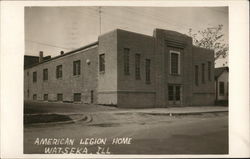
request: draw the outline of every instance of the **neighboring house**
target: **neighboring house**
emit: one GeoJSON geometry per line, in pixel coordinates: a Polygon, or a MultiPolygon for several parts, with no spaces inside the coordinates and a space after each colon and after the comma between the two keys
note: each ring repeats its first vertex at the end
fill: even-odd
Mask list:
{"type": "Polygon", "coordinates": [[[218,68],[215,68],[215,81],[216,97],[216,104],[219,105],[228,105],[228,95],[229,85],[228,80],[229,68],[227,67],[222,67],[218,68]]]}
{"type": "Polygon", "coordinates": [[[214,51],[197,47],[192,45],[192,38],[186,35],[173,31],[159,29],[155,29],[153,36],[145,35],[118,29],[99,36],[97,42],[88,45],[72,51],[57,56],[50,59],[44,60],[41,52],[40,55],[40,62],[25,69],[24,80],[24,99],[29,100],[74,102],[87,103],[93,103],[105,105],[115,105],[119,107],[156,107],[179,106],[202,105],[213,105],[215,100],[214,75],[214,51]]]}
{"type": "MultiPolygon", "coordinates": [[[[41,60],[39,57],[40,56],[35,56],[25,55],[24,58],[24,67],[25,69],[30,67],[34,65],[39,63],[39,60],[41,60]]],[[[50,56],[46,56],[45,58],[44,56],[42,60],[46,60],[50,59],[52,57],[50,56]]],[[[40,52],[40,54],[43,54],[43,52],[40,52]]]]}
{"type": "Polygon", "coordinates": [[[35,64],[39,63],[39,58],[40,57],[36,56],[25,55],[24,58],[24,68],[27,68],[35,64]]]}

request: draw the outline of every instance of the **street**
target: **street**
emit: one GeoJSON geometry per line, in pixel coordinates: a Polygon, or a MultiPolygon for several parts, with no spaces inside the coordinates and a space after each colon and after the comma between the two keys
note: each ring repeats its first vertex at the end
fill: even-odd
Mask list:
{"type": "MultiPolygon", "coordinates": [[[[102,111],[93,111],[87,112],[91,120],[85,121],[79,121],[69,124],[54,124],[32,125],[24,125],[24,153],[45,153],[45,149],[48,148],[58,147],[58,145],[38,145],[34,144],[36,139],[49,138],[71,138],[75,140],[73,147],[77,148],[81,147],[85,147],[88,149],[83,153],[94,154],[98,153],[109,154],[228,154],[228,114],[224,112],[216,113],[209,113],[196,115],[172,116],[161,114],[156,114],[148,113],[138,110],[134,111],[128,110],[116,110],[108,107],[106,111],[101,108],[102,111]],[[106,144],[90,144],[84,145],[79,143],[82,140],[86,140],[86,138],[103,139],[107,139],[106,144]],[[131,138],[130,144],[112,144],[112,141],[117,138],[131,138]]],[[[61,148],[72,147],[65,145],[59,145],[61,148]]],[[[56,151],[49,153],[61,153],[56,151]]]]}

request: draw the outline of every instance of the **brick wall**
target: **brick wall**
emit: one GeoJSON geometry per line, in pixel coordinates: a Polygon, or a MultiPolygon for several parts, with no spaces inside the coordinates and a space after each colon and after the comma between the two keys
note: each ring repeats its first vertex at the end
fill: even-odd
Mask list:
{"type": "Polygon", "coordinates": [[[96,102],[97,75],[97,47],[90,49],[58,58],[52,60],[47,62],[42,63],[36,66],[25,70],[25,81],[29,81],[25,85],[25,93],[29,88],[29,99],[26,92],[25,99],[32,100],[34,94],[38,95],[37,96],[37,100],[43,100],[44,94],[48,94],[48,101],[57,101],[57,94],[59,93],[63,94],[63,101],[72,102],[74,93],[81,93],[81,99],[83,103],[90,103],[90,91],[93,90],[94,92],[94,101],[96,102]],[[73,75],[73,61],[77,60],[81,60],[81,70],[80,75],[73,75]],[[62,78],[56,78],[56,66],[62,65],[62,78]],[[48,80],[43,82],[43,69],[48,68],[48,80]],[[37,71],[37,82],[33,82],[33,72],[37,71]],[[91,64],[87,64],[86,60],[89,60],[91,64]],[[29,74],[29,76],[26,75],[29,74]]]}
{"type": "Polygon", "coordinates": [[[118,81],[117,80],[118,86],[117,90],[118,92],[118,106],[123,107],[155,107],[155,70],[154,65],[155,67],[154,50],[154,37],[131,32],[121,30],[117,30],[117,47],[118,81]],[[129,49],[129,72],[127,75],[124,71],[124,50],[125,48],[129,49]],[[136,53],[140,55],[140,79],[136,79],[135,70],[135,57],[136,53]],[[150,82],[146,82],[146,59],[150,59],[150,82]]]}
{"type": "Polygon", "coordinates": [[[181,34],[177,32],[159,29],[154,30],[154,36],[156,39],[155,45],[156,63],[156,89],[157,93],[156,100],[156,105],[161,107],[172,106],[172,102],[168,101],[168,85],[180,85],[182,90],[181,97],[181,102],[176,105],[189,105],[192,101],[191,102],[192,94],[192,86],[190,82],[192,81],[191,72],[192,74],[192,39],[185,35],[181,34]],[[179,52],[180,60],[180,74],[176,75],[172,75],[170,72],[170,51],[175,51],[179,52]]]}
{"type": "Polygon", "coordinates": [[[42,63],[34,67],[25,70],[24,79],[25,77],[24,90],[25,99],[32,99],[33,94],[37,94],[37,100],[43,100],[43,95],[48,94],[49,101],[57,101],[57,93],[62,93],[65,101],[73,102],[73,93],[81,93],[81,98],[83,103],[90,103],[91,99],[90,94],[94,90],[94,102],[99,104],[116,105],[119,107],[158,107],[177,106],[200,105],[212,105],[215,99],[214,76],[214,55],[213,51],[192,46],[192,39],[184,34],[168,30],[156,29],[153,36],[149,36],[117,29],[111,32],[99,36],[98,41],[98,46],[92,47],[83,51],[77,52],[42,63]],[[178,51],[180,59],[179,74],[175,75],[170,73],[170,51],[178,51]],[[169,100],[169,92],[168,85],[177,85],[181,86],[181,102],[177,104],[169,100]],[[129,49],[129,74],[124,73],[124,48],[129,49]],[[73,61],[81,59],[81,74],[73,77],[73,61]],[[140,79],[136,79],[135,70],[135,55],[140,54],[140,79]],[[105,71],[99,72],[99,56],[105,53],[105,71]],[[56,66],[63,64],[63,76],[60,80],[56,78],[56,66]],[[146,83],[146,59],[150,59],[150,82],[146,83]],[[199,85],[195,84],[194,68],[197,64],[199,67],[199,85]],[[48,68],[49,76],[48,81],[43,81],[42,74],[44,68],[48,68]],[[201,72],[202,64],[204,64],[205,81],[201,82],[201,72]],[[211,80],[208,80],[208,61],[211,61],[211,80]],[[35,70],[37,73],[37,83],[32,83],[32,75],[35,70]]]}
{"type": "Polygon", "coordinates": [[[99,61],[98,64],[98,104],[118,105],[117,104],[117,34],[116,30],[111,32],[110,32],[100,36],[98,39],[99,43],[98,50],[99,55],[101,54],[105,54],[105,72],[100,72],[99,69],[99,61]]]}
{"type": "Polygon", "coordinates": [[[193,72],[193,78],[192,82],[193,86],[193,104],[191,105],[213,105],[214,103],[215,97],[214,78],[214,52],[211,50],[200,48],[194,46],[193,49],[193,64],[192,68],[193,72]],[[199,81],[198,80],[198,85],[195,84],[195,75],[194,69],[195,65],[197,65],[199,69],[198,77],[199,81]],[[208,62],[211,62],[211,80],[208,79],[208,62]],[[205,80],[203,84],[202,80],[202,64],[204,64],[205,68],[205,80]]]}

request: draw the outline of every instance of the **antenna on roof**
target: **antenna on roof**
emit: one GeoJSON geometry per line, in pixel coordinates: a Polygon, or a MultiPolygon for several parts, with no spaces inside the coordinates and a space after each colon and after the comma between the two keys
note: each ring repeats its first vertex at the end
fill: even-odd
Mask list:
{"type": "Polygon", "coordinates": [[[101,10],[101,6],[99,6],[99,32],[101,36],[101,15],[102,11],[101,10]]]}

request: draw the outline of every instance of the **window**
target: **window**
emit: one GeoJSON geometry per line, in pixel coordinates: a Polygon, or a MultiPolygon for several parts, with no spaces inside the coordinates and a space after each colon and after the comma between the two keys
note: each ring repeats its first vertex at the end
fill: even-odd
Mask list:
{"type": "Polygon", "coordinates": [[[33,72],[33,82],[37,82],[37,72],[33,72]]]}
{"type": "Polygon", "coordinates": [[[140,72],[140,54],[135,54],[135,76],[136,80],[140,80],[141,79],[140,72]]]}
{"type": "Polygon", "coordinates": [[[129,75],[129,51],[131,51],[127,48],[124,48],[124,73],[125,75],[129,75]]]}
{"type": "Polygon", "coordinates": [[[33,100],[37,100],[37,95],[35,94],[33,94],[33,100]]]}
{"type": "Polygon", "coordinates": [[[63,94],[59,93],[58,95],[57,93],[57,101],[63,101],[63,94]]]}
{"type": "Polygon", "coordinates": [[[181,92],[181,86],[175,86],[175,99],[176,101],[180,101],[181,97],[180,98],[181,92]]]}
{"type": "Polygon", "coordinates": [[[146,59],[145,71],[146,73],[146,83],[149,84],[150,84],[150,79],[151,81],[150,76],[150,59],[146,59]]]}
{"type": "Polygon", "coordinates": [[[48,69],[43,69],[43,80],[46,81],[48,80],[48,69]]]}
{"type": "Polygon", "coordinates": [[[212,62],[208,61],[208,80],[211,81],[211,63],[212,62]]]}
{"type": "Polygon", "coordinates": [[[199,84],[199,66],[197,65],[195,65],[195,85],[198,86],[199,84]]]}
{"type": "Polygon", "coordinates": [[[227,82],[227,87],[226,96],[228,96],[229,92],[229,82],[227,82]]]}
{"type": "Polygon", "coordinates": [[[95,102],[94,101],[94,92],[95,91],[91,90],[91,103],[95,102]]]}
{"type": "Polygon", "coordinates": [[[205,83],[205,65],[206,64],[202,63],[202,83],[205,83]]]}
{"type": "Polygon", "coordinates": [[[179,52],[171,51],[170,52],[170,71],[172,75],[175,75],[180,74],[180,54],[179,52]]]}
{"type": "Polygon", "coordinates": [[[99,57],[99,71],[101,72],[105,72],[105,54],[100,54],[99,57]]]}
{"type": "Polygon", "coordinates": [[[58,65],[56,68],[56,78],[62,78],[62,65],[58,65]]]}
{"type": "Polygon", "coordinates": [[[73,63],[73,75],[80,75],[81,63],[81,61],[79,60],[75,61],[73,63]]]}
{"type": "Polygon", "coordinates": [[[74,101],[78,102],[81,101],[81,93],[74,93],[74,101]]]}
{"type": "Polygon", "coordinates": [[[44,101],[48,101],[48,94],[44,94],[44,99],[43,97],[44,101]]]}
{"type": "Polygon", "coordinates": [[[219,94],[222,96],[224,96],[224,92],[225,94],[224,89],[224,82],[219,82],[219,94]]]}
{"type": "Polygon", "coordinates": [[[169,101],[173,101],[174,99],[174,87],[171,85],[169,85],[168,88],[168,99],[169,101]]]}

